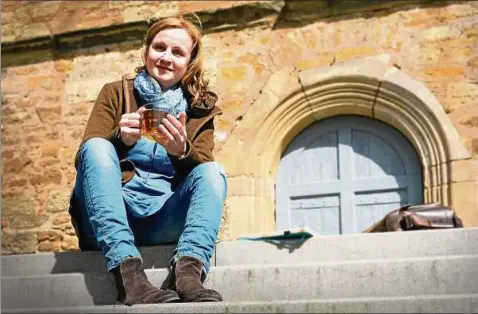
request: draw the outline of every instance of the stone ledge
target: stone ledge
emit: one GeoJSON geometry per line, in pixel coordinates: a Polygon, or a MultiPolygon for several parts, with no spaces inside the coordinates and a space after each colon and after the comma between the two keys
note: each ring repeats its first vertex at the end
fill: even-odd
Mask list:
{"type": "MultiPolygon", "coordinates": [[[[383,10],[399,7],[414,5],[421,5],[425,4],[430,5],[434,0],[417,0],[395,1],[372,0],[366,1],[336,0],[322,0],[318,1],[302,0],[287,0],[286,5],[282,11],[277,23],[281,26],[288,27],[296,25],[300,25],[321,19],[338,16],[383,10]]],[[[443,1],[441,4],[435,1],[435,5],[444,5],[443,1]]]]}
{"type": "MultiPolygon", "coordinates": [[[[214,10],[203,10],[195,11],[202,21],[205,34],[230,30],[237,30],[264,25],[274,28],[291,27],[300,25],[331,17],[370,12],[398,7],[428,5],[444,6],[447,2],[438,2],[431,0],[385,1],[360,1],[338,0],[304,1],[288,0],[282,1],[276,0],[269,2],[253,2],[241,4],[227,8],[221,8],[214,10]]],[[[153,16],[148,19],[103,27],[86,29],[23,40],[2,42],[2,67],[12,66],[44,61],[69,50],[90,47],[96,45],[117,43],[129,40],[136,41],[142,39],[149,25],[154,22],[157,18],[153,16]]]]}
{"type": "MultiPolygon", "coordinates": [[[[145,20],[104,27],[86,29],[23,40],[2,42],[2,67],[11,66],[34,62],[40,62],[58,53],[65,53],[71,50],[99,45],[118,43],[126,41],[140,41],[151,24],[158,20],[155,16],[145,20]]],[[[204,34],[233,29],[239,29],[267,24],[271,27],[284,5],[284,1],[273,1],[268,3],[254,2],[222,9],[199,11],[195,12],[202,21],[204,34]]]]}

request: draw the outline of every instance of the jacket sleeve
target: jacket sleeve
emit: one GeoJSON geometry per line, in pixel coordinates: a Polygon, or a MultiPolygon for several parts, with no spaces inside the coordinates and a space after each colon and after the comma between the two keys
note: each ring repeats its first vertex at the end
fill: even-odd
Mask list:
{"type": "MultiPolygon", "coordinates": [[[[119,156],[126,155],[126,152],[135,145],[129,146],[125,145],[120,138],[120,128],[118,124],[117,118],[122,113],[116,112],[121,109],[120,102],[120,95],[121,91],[115,91],[111,83],[103,86],[96,100],[89,118],[87,124],[82,140],[80,144],[80,148],[88,140],[96,137],[103,138],[111,142],[114,146],[119,156]]],[[[79,149],[75,157],[75,167],[77,167],[79,161],[80,149],[79,149]]]]}
{"type": "Polygon", "coordinates": [[[213,153],[214,145],[214,119],[212,118],[199,130],[196,137],[192,141],[188,138],[187,143],[186,153],[181,158],[170,155],[171,162],[176,169],[184,169],[185,172],[188,172],[198,165],[207,162],[214,161],[213,153]]]}

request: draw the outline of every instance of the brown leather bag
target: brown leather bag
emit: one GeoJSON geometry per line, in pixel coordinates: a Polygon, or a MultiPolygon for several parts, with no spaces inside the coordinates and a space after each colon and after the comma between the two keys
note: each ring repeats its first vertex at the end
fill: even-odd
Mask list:
{"type": "Polygon", "coordinates": [[[431,204],[407,205],[389,212],[385,217],[364,230],[363,232],[379,232],[400,231],[404,231],[426,229],[435,229],[458,228],[464,227],[463,226],[462,220],[458,217],[453,209],[448,206],[444,206],[439,203],[433,203],[431,204]]]}

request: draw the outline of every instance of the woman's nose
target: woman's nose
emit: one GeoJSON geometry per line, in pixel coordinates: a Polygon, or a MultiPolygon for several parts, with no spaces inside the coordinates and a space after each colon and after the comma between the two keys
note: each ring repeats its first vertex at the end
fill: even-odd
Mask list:
{"type": "Polygon", "coordinates": [[[167,50],[165,50],[163,54],[161,59],[165,61],[170,62],[171,60],[172,54],[171,56],[171,52],[168,48],[167,50]]]}

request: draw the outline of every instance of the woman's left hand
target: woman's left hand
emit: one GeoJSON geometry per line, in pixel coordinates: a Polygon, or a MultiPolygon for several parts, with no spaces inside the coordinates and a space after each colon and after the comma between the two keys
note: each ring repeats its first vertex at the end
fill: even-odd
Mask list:
{"type": "Polygon", "coordinates": [[[164,118],[158,128],[163,137],[155,137],[154,139],[163,146],[170,155],[178,157],[182,156],[186,151],[187,136],[186,127],[186,113],[182,112],[177,120],[173,115],[168,114],[166,118],[164,118]]]}

